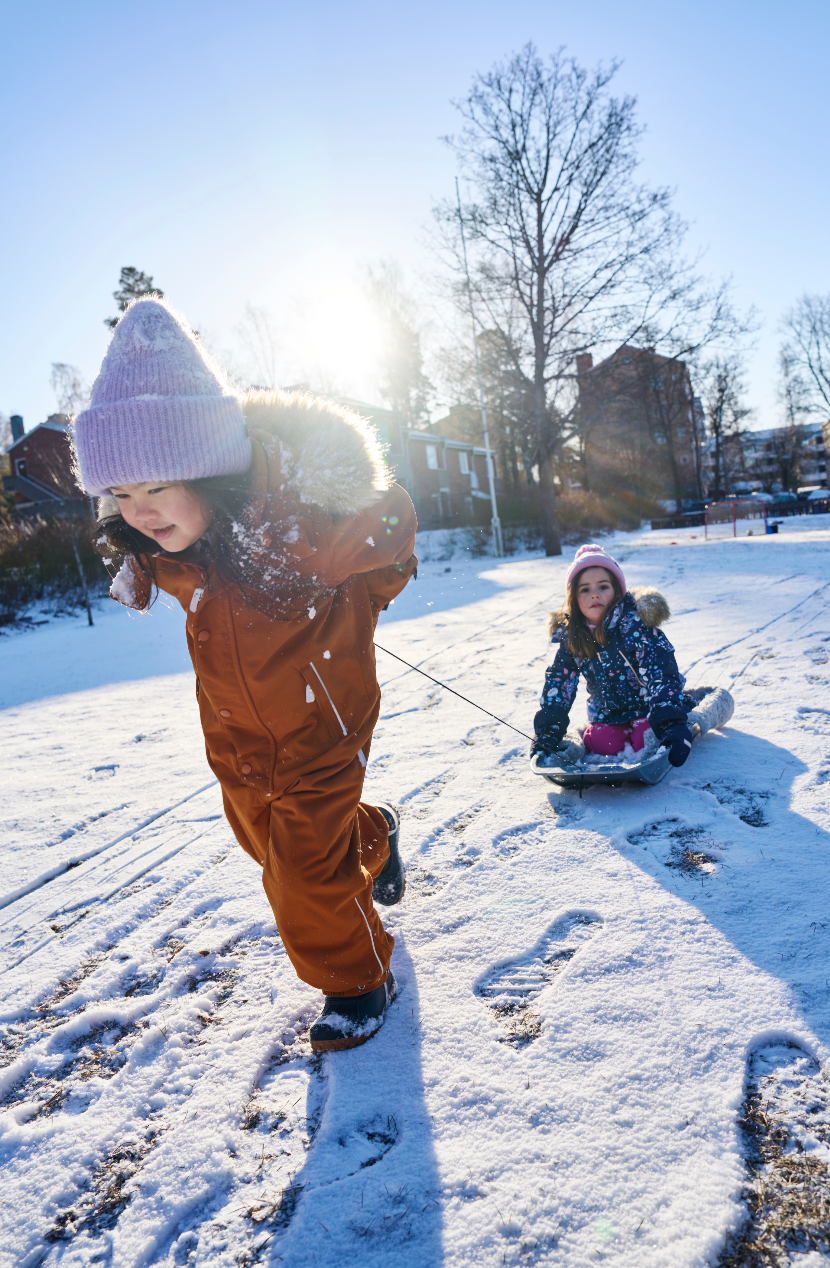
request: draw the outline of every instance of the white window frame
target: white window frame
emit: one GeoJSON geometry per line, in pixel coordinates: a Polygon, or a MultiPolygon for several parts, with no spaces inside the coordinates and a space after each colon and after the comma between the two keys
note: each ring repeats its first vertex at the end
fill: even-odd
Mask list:
{"type": "Polygon", "coordinates": [[[426,444],[425,447],[427,467],[431,470],[439,470],[438,453],[438,446],[434,444],[426,444]]]}

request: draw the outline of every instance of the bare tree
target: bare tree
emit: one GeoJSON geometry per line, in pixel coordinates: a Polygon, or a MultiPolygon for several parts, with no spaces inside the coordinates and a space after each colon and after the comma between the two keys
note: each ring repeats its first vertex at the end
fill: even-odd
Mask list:
{"type": "Polygon", "coordinates": [[[804,294],[784,317],[782,327],[786,339],[782,352],[782,358],[786,364],[790,380],[799,395],[801,412],[826,415],[830,409],[830,295],[808,295],[804,294]]]}
{"type": "Polygon", "coordinates": [[[120,314],[126,310],[132,300],[142,295],[155,295],[160,298],[165,294],[161,289],[154,285],[152,276],[131,266],[121,268],[118,290],[112,294],[118,304],[119,315],[105,320],[104,324],[113,330],[120,319],[120,314]]]}
{"type": "MultiPolygon", "coordinates": [[[[712,496],[717,500],[728,491],[730,476],[728,457],[730,448],[735,451],[742,433],[742,423],[753,413],[743,402],[745,387],[742,361],[739,354],[733,352],[732,356],[717,356],[706,366],[706,386],[704,392],[704,403],[706,424],[714,443],[714,463],[712,496]]],[[[739,443],[737,447],[742,455],[742,448],[739,443]]]]}
{"type": "Polygon", "coordinates": [[[786,425],[773,430],[765,445],[765,459],[761,473],[764,482],[771,491],[773,480],[785,491],[796,492],[801,479],[802,448],[804,441],[804,431],[797,425],[786,425]]]}
{"type": "Polygon", "coordinates": [[[368,266],[365,271],[366,290],[380,320],[383,331],[384,346],[381,358],[380,396],[404,417],[409,427],[422,428],[429,422],[429,402],[433,391],[432,386],[425,374],[417,307],[411,294],[407,291],[399,266],[392,261],[382,261],[375,267],[368,266]]]}
{"type": "MultiPolygon", "coordinates": [[[[537,440],[533,409],[532,383],[515,372],[516,351],[505,342],[505,332],[486,328],[478,338],[482,382],[492,448],[500,455],[502,478],[519,495],[526,496],[535,488],[533,469],[537,460],[537,440]],[[520,479],[519,462],[524,474],[520,479]]],[[[452,425],[449,432],[453,437],[480,446],[484,439],[480,407],[477,401],[478,377],[472,346],[460,339],[455,339],[440,351],[438,358],[444,386],[450,398],[458,402],[451,410],[452,425]]]]}
{"type": "Polygon", "coordinates": [[[812,392],[809,384],[805,379],[803,368],[786,345],[780,349],[779,358],[778,395],[786,427],[798,427],[813,411],[812,392]]]}
{"type": "Polygon", "coordinates": [[[52,363],[50,383],[55,393],[58,405],[58,412],[71,416],[85,408],[89,400],[89,388],[79,370],[75,367],[65,363],[52,363]]]}
{"type": "MultiPolygon", "coordinates": [[[[612,338],[612,332],[641,327],[656,285],[664,282],[669,255],[676,252],[684,227],[671,210],[668,191],[649,189],[636,182],[638,127],[633,97],[615,98],[607,91],[618,64],[588,72],[560,51],[544,62],[531,43],[521,53],[476,79],[466,99],[457,105],[466,124],[460,136],[448,139],[475,191],[463,213],[476,259],[474,284],[484,324],[504,334],[511,328],[520,335],[504,342],[513,349],[515,378],[532,387],[546,553],[561,554],[554,484],[555,461],[565,438],[563,425],[574,400],[574,355],[612,338]]],[[[449,201],[435,209],[458,276],[460,272],[458,213],[449,201]]]]}
{"type": "Polygon", "coordinates": [[[269,310],[263,307],[256,307],[249,303],[245,307],[243,318],[235,327],[235,331],[245,351],[248,362],[248,376],[250,382],[260,388],[275,389],[278,384],[278,352],[279,342],[269,310]]]}

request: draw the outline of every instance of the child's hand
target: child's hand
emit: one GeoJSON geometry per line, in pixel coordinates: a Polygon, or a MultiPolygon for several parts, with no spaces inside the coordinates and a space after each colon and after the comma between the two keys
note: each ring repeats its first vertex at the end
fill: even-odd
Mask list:
{"type": "Polygon", "coordinates": [[[676,725],[664,733],[661,742],[669,751],[669,761],[672,766],[679,767],[683,765],[687,759],[691,750],[693,737],[688,727],[684,725],[676,725]]]}
{"type": "Polygon", "coordinates": [[[535,713],[534,724],[535,737],[531,750],[531,756],[540,753],[547,755],[551,755],[556,752],[561,743],[567,727],[567,715],[563,718],[563,712],[558,706],[544,706],[535,713]]]}

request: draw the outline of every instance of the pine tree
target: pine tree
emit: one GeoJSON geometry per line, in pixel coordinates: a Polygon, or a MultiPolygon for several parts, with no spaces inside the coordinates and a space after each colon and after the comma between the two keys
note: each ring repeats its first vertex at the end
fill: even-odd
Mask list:
{"type": "Polygon", "coordinates": [[[145,273],[133,267],[122,267],[120,275],[120,282],[119,289],[113,293],[113,297],[118,303],[119,315],[105,320],[104,324],[113,330],[120,319],[120,314],[126,310],[132,300],[139,296],[146,295],[154,295],[162,299],[164,293],[161,289],[154,285],[152,276],[145,273]]]}

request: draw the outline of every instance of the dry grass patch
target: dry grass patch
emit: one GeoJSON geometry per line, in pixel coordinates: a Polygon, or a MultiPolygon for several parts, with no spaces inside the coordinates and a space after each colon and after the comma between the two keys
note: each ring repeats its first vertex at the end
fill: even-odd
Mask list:
{"type": "Polygon", "coordinates": [[[830,1084],[814,1059],[794,1045],[778,1045],[757,1051],[751,1059],[747,1092],[741,1122],[747,1150],[748,1183],[742,1195],[750,1212],[743,1228],[730,1238],[718,1262],[718,1268],[787,1268],[809,1253],[830,1253],[830,1084]]]}

